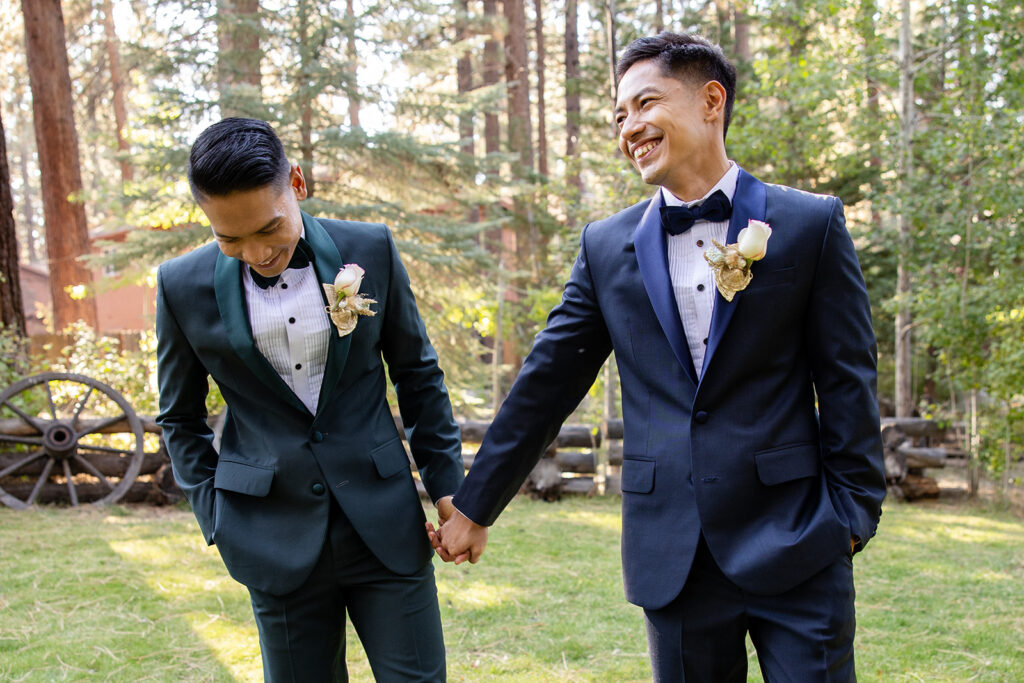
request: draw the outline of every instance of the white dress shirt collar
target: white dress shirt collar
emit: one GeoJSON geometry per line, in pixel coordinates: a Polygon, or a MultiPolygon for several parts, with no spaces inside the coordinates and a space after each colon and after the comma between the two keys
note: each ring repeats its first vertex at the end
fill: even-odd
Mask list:
{"type": "Polygon", "coordinates": [[[738,179],[739,168],[736,162],[729,160],[729,168],[722,177],[704,196],[697,200],[690,202],[686,202],[678,198],[670,191],[663,187],[660,188],[665,206],[691,206],[700,204],[712,194],[718,190],[722,191],[732,203],[736,188],[738,179]]]}

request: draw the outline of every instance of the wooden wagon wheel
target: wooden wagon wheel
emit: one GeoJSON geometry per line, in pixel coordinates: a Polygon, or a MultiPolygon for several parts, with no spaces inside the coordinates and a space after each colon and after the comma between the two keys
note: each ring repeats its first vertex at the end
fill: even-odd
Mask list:
{"type": "Polygon", "coordinates": [[[144,458],[144,434],[142,422],[122,395],[107,385],[84,375],[63,373],[43,373],[17,382],[0,393],[0,502],[15,509],[24,509],[33,505],[45,490],[48,499],[58,497],[66,490],[66,499],[75,507],[87,496],[97,504],[111,504],[121,499],[136,479],[144,458]]]}

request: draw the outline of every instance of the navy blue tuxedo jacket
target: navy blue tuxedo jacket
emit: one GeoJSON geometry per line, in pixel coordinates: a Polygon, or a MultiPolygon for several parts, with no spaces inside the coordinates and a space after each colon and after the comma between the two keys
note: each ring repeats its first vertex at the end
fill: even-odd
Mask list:
{"type": "Polygon", "coordinates": [[[875,533],[885,489],[876,394],[876,349],[865,285],[839,200],[763,183],[741,170],[727,240],[733,243],[749,219],[766,221],[773,229],[765,258],[752,266],[753,281],[729,303],[717,294],[703,373],[695,373],[671,287],[664,232],[660,225],[661,194],[584,228],[579,253],[559,305],[551,311],[453,503],[478,524],[492,524],[592,383],[609,352],[614,350],[620,376],[624,425],[622,556],[627,599],[646,608],[660,608],[675,598],[684,586],[701,531],[718,565],[737,585],[756,594],[776,594],[790,589],[850,551],[851,536],[864,543],[875,533]]]}
{"type": "Polygon", "coordinates": [[[325,373],[316,414],[311,414],[254,345],[245,302],[240,261],[224,256],[214,243],[162,264],[158,272],[157,316],[160,423],[178,483],[188,498],[207,542],[216,544],[231,575],[243,584],[274,594],[284,594],[300,586],[316,564],[327,534],[330,496],[334,496],[362,539],[386,567],[402,575],[419,571],[432,552],[424,531],[425,520],[408,459],[386,399],[385,362],[396,391],[411,450],[423,483],[433,500],[454,492],[463,478],[460,439],[435,351],[431,346],[390,232],[384,225],[316,219],[302,213],[306,239],[313,250],[318,280],[331,283],[343,263],[355,263],[366,269],[360,292],[375,301],[375,317],[360,317],[353,333],[339,338],[332,324],[325,373]],[[209,376],[216,381],[228,406],[219,453],[214,450],[205,407],[209,376]]]}

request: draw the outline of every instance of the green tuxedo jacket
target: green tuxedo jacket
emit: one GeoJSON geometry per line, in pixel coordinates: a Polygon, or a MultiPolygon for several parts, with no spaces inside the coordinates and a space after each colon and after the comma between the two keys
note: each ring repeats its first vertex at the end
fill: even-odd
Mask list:
{"type": "Polygon", "coordinates": [[[366,270],[359,293],[376,300],[374,317],[360,317],[354,332],[340,339],[332,326],[325,372],[316,415],[311,414],[254,345],[245,302],[240,261],[223,255],[214,243],[162,264],[158,270],[157,317],[160,423],[177,481],[191,504],[207,543],[216,544],[231,575],[246,586],[281,595],[300,587],[315,565],[324,543],[328,525],[330,495],[336,499],[364,542],[386,567],[402,575],[420,570],[432,552],[424,531],[424,517],[407,456],[386,399],[385,365],[395,388],[412,455],[431,500],[453,493],[463,479],[460,438],[435,352],[430,343],[391,234],[385,225],[317,219],[302,213],[305,236],[315,255],[315,269],[320,282],[332,282],[343,263],[356,263],[366,270]],[[209,376],[217,383],[228,406],[219,451],[214,449],[205,406],[209,376]]]}

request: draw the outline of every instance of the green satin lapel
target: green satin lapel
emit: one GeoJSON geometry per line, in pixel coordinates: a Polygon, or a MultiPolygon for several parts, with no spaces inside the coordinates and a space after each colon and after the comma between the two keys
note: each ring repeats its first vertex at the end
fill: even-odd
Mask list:
{"type": "MultiPolygon", "coordinates": [[[[343,264],[341,255],[335,243],[316,219],[302,211],[302,216],[306,239],[315,254],[315,268],[320,283],[332,283],[343,264]]],[[[336,327],[331,323],[327,361],[318,402],[317,415],[321,413],[327,402],[327,397],[334,391],[345,365],[351,344],[351,335],[338,337],[336,327]]]]}
{"type": "Polygon", "coordinates": [[[308,412],[308,410],[255,346],[248,318],[241,280],[241,261],[219,253],[216,262],[214,280],[218,308],[232,346],[238,355],[257,378],[300,410],[308,412]]]}

